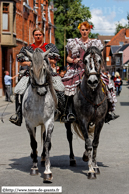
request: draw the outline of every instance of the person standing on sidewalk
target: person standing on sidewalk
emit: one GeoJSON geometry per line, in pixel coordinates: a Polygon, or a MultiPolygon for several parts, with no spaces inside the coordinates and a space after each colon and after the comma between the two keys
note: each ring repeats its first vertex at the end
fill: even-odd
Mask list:
{"type": "Polygon", "coordinates": [[[12,102],[11,97],[10,99],[11,95],[11,80],[18,76],[19,75],[12,76],[14,77],[9,76],[9,72],[7,71],[5,71],[4,81],[5,87],[5,97],[6,95],[5,101],[12,102]]]}

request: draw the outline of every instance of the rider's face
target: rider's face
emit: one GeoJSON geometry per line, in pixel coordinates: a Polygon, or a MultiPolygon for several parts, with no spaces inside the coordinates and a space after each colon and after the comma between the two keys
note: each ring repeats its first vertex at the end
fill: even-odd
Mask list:
{"type": "Polygon", "coordinates": [[[43,35],[39,30],[34,32],[34,36],[35,42],[42,42],[43,40],[43,35]]]}
{"type": "Polygon", "coordinates": [[[86,28],[83,24],[80,29],[80,31],[82,38],[88,38],[90,31],[90,29],[86,28]]]}

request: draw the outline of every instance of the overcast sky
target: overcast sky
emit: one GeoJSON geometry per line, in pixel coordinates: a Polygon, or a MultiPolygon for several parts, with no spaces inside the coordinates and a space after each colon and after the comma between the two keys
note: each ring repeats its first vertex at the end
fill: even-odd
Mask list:
{"type": "Polygon", "coordinates": [[[129,14],[129,0],[82,0],[82,4],[86,6],[87,7],[89,7],[92,15],[91,21],[93,22],[95,29],[91,32],[95,33],[99,33],[101,35],[114,35],[115,31],[115,24],[119,22],[118,21],[123,25],[128,24],[127,17],[128,12],[129,14]]]}

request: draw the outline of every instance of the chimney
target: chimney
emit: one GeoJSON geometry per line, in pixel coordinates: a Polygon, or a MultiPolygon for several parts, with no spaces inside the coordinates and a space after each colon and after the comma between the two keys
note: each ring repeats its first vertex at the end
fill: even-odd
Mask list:
{"type": "Polygon", "coordinates": [[[126,28],[126,37],[129,38],[129,28],[126,28]]]}

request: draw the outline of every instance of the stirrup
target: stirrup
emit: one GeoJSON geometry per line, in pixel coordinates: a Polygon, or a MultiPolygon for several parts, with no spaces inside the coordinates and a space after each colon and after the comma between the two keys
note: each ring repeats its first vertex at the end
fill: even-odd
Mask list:
{"type": "Polygon", "coordinates": [[[16,116],[17,117],[13,118],[14,115],[11,116],[9,120],[10,122],[18,126],[21,126],[22,122],[20,117],[16,114],[16,116]]]}
{"type": "Polygon", "coordinates": [[[73,113],[69,113],[67,116],[67,121],[72,122],[76,121],[76,118],[74,114],[73,113]]]}

